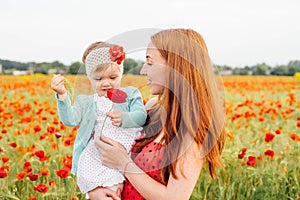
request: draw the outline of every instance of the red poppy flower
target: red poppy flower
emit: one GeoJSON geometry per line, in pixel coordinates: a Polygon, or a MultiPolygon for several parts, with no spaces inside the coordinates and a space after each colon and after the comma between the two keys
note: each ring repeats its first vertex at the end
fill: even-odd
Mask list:
{"type": "Polygon", "coordinates": [[[40,108],[36,113],[37,115],[41,114],[41,113],[43,110],[43,108],[40,108]]]}
{"type": "Polygon", "coordinates": [[[36,200],[38,199],[34,196],[32,196],[27,199],[28,200],[36,200]]]}
{"type": "Polygon", "coordinates": [[[242,153],[245,154],[247,150],[247,148],[245,147],[242,148],[242,153]]]}
{"type": "Polygon", "coordinates": [[[68,138],[64,140],[64,146],[71,146],[73,143],[73,139],[72,138],[68,138]]]}
{"type": "Polygon", "coordinates": [[[290,133],[290,138],[294,141],[296,141],[294,142],[300,141],[300,138],[297,134],[293,133],[291,135],[290,133]]]}
{"type": "Polygon", "coordinates": [[[254,156],[248,156],[247,166],[248,165],[254,167],[256,164],[256,157],[254,156]]]}
{"type": "Polygon", "coordinates": [[[50,180],[48,184],[51,186],[54,185],[52,186],[59,185],[53,180],[51,180],[51,182],[50,180]]]}
{"type": "Polygon", "coordinates": [[[275,132],[276,134],[280,134],[281,132],[280,128],[279,130],[278,128],[275,132]]]}
{"type": "Polygon", "coordinates": [[[273,158],[274,156],[274,151],[272,150],[266,150],[264,153],[264,155],[270,158],[273,158]]]}
{"type": "Polygon", "coordinates": [[[16,176],[17,180],[23,180],[26,176],[26,172],[19,172],[16,176]]]}
{"type": "Polygon", "coordinates": [[[47,132],[52,133],[54,133],[55,129],[55,127],[50,126],[48,127],[47,128],[47,132]]]}
{"type": "Polygon", "coordinates": [[[46,155],[44,155],[44,151],[43,150],[39,150],[35,152],[35,155],[40,158],[42,158],[46,155]]]}
{"type": "Polygon", "coordinates": [[[39,161],[43,162],[47,160],[48,158],[48,157],[44,155],[44,151],[43,150],[39,150],[35,152],[35,154],[39,159],[39,161]]]}
{"type": "Polygon", "coordinates": [[[38,179],[38,175],[36,174],[32,174],[31,172],[26,176],[32,181],[36,181],[38,179]]]}
{"type": "Polygon", "coordinates": [[[275,136],[274,134],[270,133],[266,133],[265,137],[264,141],[265,139],[265,142],[272,142],[275,136]]]}
{"type": "Polygon", "coordinates": [[[47,186],[43,184],[38,184],[40,185],[34,186],[34,190],[42,193],[46,193],[48,191],[48,187],[47,186]]]}
{"type": "Polygon", "coordinates": [[[9,157],[2,157],[1,159],[3,163],[4,164],[9,161],[9,157]]]}
{"type": "Polygon", "coordinates": [[[52,123],[56,125],[59,124],[59,120],[56,118],[54,118],[52,123]]]}
{"type": "Polygon", "coordinates": [[[45,120],[43,121],[48,120],[48,118],[44,116],[43,118],[42,116],[42,120],[45,120]]]}
{"type": "Polygon", "coordinates": [[[7,173],[4,169],[0,169],[0,178],[6,178],[7,177],[7,173]]]}
{"type": "Polygon", "coordinates": [[[239,155],[238,153],[238,158],[240,159],[244,158],[245,154],[244,153],[240,153],[239,155]]]}
{"type": "Polygon", "coordinates": [[[13,142],[9,144],[11,147],[16,148],[17,146],[16,142],[13,142]]]}
{"type": "Polygon", "coordinates": [[[6,134],[8,131],[5,129],[1,130],[2,135],[3,134],[6,134]]]}
{"type": "Polygon", "coordinates": [[[244,158],[244,157],[246,154],[247,149],[248,148],[244,147],[240,150],[242,150],[242,153],[238,154],[238,158],[240,159],[244,158]]]}
{"type": "Polygon", "coordinates": [[[62,170],[57,170],[56,173],[56,175],[62,178],[67,178],[69,174],[69,171],[64,169],[60,169],[62,170]]]}
{"type": "Polygon", "coordinates": [[[110,57],[112,61],[113,62],[117,62],[117,64],[121,64],[122,62],[125,58],[125,52],[123,51],[123,47],[115,45],[115,46],[110,47],[109,54],[110,52],[110,57]]]}
{"type": "Polygon", "coordinates": [[[26,172],[28,172],[32,171],[31,164],[30,162],[24,162],[24,163],[23,167],[26,172]]]}
{"type": "Polygon", "coordinates": [[[56,113],[56,111],[51,110],[50,113],[51,115],[55,115],[56,113]]]}
{"type": "Polygon", "coordinates": [[[48,158],[49,157],[45,156],[38,159],[40,160],[38,161],[42,162],[46,161],[48,158]]]}
{"type": "Polygon", "coordinates": [[[51,174],[49,169],[47,168],[40,168],[40,175],[43,176],[50,176],[51,174]]]}
{"type": "Polygon", "coordinates": [[[32,118],[30,117],[24,117],[26,118],[22,118],[20,121],[20,123],[28,123],[32,121],[32,118]]]}
{"type": "Polygon", "coordinates": [[[41,131],[41,127],[38,125],[37,124],[34,128],[34,130],[37,134],[37,132],[41,131]]]}
{"type": "Polygon", "coordinates": [[[127,96],[126,92],[123,91],[118,89],[111,89],[113,90],[108,90],[107,92],[107,96],[112,102],[117,103],[125,103],[126,101],[127,96]]]}

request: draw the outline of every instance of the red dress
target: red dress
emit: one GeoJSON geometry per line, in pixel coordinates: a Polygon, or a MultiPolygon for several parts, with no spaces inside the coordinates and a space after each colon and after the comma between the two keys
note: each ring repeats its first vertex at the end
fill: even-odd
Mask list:
{"type": "MultiPolygon", "coordinates": [[[[164,145],[155,142],[151,142],[144,147],[141,152],[137,154],[133,160],[137,166],[138,166],[152,178],[161,183],[163,183],[162,178],[161,180],[159,168],[164,152],[164,145]]],[[[145,199],[139,193],[127,179],[125,181],[124,188],[122,192],[122,200],[140,200],[145,199]]]]}

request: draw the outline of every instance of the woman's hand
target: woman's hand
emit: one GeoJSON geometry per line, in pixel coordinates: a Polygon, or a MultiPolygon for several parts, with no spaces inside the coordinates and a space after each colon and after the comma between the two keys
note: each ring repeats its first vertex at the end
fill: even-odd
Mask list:
{"type": "Polygon", "coordinates": [[[112,189],[101,187],[101,188],[99,187],[87,193],[91,199],[111,200],[121,200],[121,189],[119,188],[116,192],[111,190],[112,189]],[[96,191],[97,190],[99,191],[96,191]]]}
{"type": "Polygon", "coordinates": [[[102,163],[106,166],[111,168],[115,168],[123,172],[125,165],[131,160],[128,155],[124,147],[119,143],[113,140],[102,135],[100,138],[95,140],[95,144],[98,149],[102,159],[102,163]]]}

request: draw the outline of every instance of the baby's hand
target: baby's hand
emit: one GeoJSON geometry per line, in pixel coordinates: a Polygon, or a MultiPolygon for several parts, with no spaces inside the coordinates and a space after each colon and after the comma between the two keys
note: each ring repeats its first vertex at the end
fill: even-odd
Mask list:
{"type": "Polygon", "coordinates": [[[112,121],[112,125],[116,126],[120,126],[122,123],[122,112],[118,110],[114,110],[109,112],[108,111],[107,116],[110,117],[111,121],[112,121]]]}
{"type": "Polygon", "coordinates": [[[67,93],[67,89],[65,88],[64,81],[64,77],[62,75],[58,74],[56,75],[54,75],[51,81],[51,88],[60,96],[66,96],[67,93]]]}

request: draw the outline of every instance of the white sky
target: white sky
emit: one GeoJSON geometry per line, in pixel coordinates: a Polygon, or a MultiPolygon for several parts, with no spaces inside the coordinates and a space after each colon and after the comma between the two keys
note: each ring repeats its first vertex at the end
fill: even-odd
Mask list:
{"type": "MultiPolygon", "coordinates": [[[[238,67],[250,66],[264,62],[272,66],[286,64],[292,60],[300,59],[300,0],[294,0],[158,0],[150,0],[146,1],[140,0],[47,0],[0,0],[0,59],[6,59],[24,62],[52,62],[56,60],[68,64],[80,60],[84,50],[90,43],[101,40],[109,40],[113,37],[121,36],[129,31],[148,28],[162,29],[169,28],[191,28],[199,32],[206,40],[212,61],[216,64],[238,67]]],[[[129,53],[127,57],[144,59],[144,50],[136,53],[129,53]]],[[[131,37],[130,42],[135,43],[135,39],[131,37]]]]}

